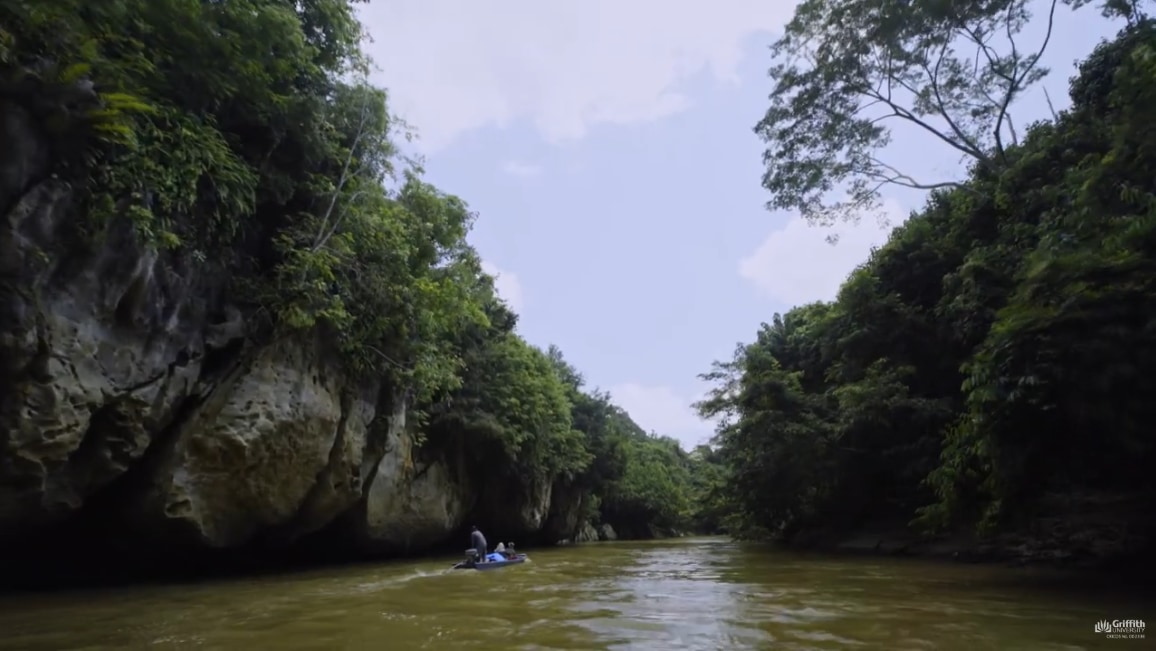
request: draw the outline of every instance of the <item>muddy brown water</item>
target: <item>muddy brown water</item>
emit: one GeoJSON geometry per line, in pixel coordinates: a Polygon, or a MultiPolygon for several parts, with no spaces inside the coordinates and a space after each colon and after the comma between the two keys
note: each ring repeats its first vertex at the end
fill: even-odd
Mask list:
{"type": "Polygon", "coordinates": [[[531,562],[488,572],[447,570],[453,558],[323,569],[269,577],[37,594],[11,594],[0,597],[0,648],[37,650],[208,649],[268,650],[333,649],[617,650],[724,649],[841,650],[849,649],[1048,650],[1156,648],[1153,639],[1124,639],[1093,631],[1098,620],[1153,619],[1155,601],[1100,584],[1094,588],[1074,587],[1064,576],[1043,571],[913,560],[790,554],[714,538],[665,541],[608,543],[529,551],[531,562]]]}

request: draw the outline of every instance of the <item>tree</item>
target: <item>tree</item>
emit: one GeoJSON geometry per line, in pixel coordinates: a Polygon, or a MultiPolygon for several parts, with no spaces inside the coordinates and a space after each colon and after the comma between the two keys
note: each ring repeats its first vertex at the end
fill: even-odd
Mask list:
{"type": "Polygon", "coordinates": [[[1151,371],[1156,362],[1156,182],[1156,132],[1148,115],[1156,93],[1156,22],[1143,18],[1086,58],[1070,87],[1071,106],[1052,121],[1035,124],[1003,151],[1000,166],[973,170],[963,187],[939,190],[844,282],[835,301],[797,307],[760,328],[754,340],[706,375],[717,387],[699,407],[704,416],[724,416],[714,441],[727,478],[717,504],[731,532],[790,539],[804,532],[847,532],[868,523],[893,527],[904,521],[922,530],[975,525],[982,532],[1004,531],[1041,515],[1075,522],[1079,500],[1130,502],[1137,508],[1110,513],[1121,529],[1148,527],[1156,486],[1150,469],[1156,455],[1151,429],[1156,410],[1143,396],[1156,390],[1151,371]]]}
{"type": "MultiPolygon", "coordinates": [[[[891,141],[893,124],[906,124],[982,168],[1006,164],[1006,149],[1018,143],[1020,134],[1011,111],[1016,101],[1049,73],[1039,62],[1050,41],[1057,4],[1079,7],[1091,0],[1046,0],[1046,28],[1040,42],[1031,45],[1020,43],[1020,34],[1033,17],[1026,0],[804,0],[772,50],[778,61],[769,71],[774,83],[770,106],[754,130],[765,142],[763,186],[773,194],[767,208],[794,210],[810,221],[827,224],[880,208],[882,189],[889,184],[924,190],[967,187],[959,181],[919,179],[881,159],[881,150],[891,141]],[[829,203],[828,194],[843,191],[846,198],[829,203]]],[[[1138,16],[1134,2],[1107,2],[1104,14],[1138,16]]]]}

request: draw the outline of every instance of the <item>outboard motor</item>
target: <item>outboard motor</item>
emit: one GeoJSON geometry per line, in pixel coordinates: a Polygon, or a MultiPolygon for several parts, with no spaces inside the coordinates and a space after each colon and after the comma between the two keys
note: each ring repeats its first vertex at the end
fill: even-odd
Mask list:
{"type": "Polygon", "coordinates": [[[482,560],[478,551],[476,548],[470,548],[465,551],[466,557],[465,561],[467,565],[479,562],[482,560]]]}

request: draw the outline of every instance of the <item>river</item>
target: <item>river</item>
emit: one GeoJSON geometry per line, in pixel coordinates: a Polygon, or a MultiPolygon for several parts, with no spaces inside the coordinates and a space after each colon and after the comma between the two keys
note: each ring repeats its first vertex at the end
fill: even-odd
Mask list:
{"type": "Polygon", "coordinates": [[[1100,619],[1144,619],[1154,613],[1153,603],[1115,590],[1071,589],[1039,571],[897,559],[831,557],[791,554],[710,538],[597,544],[530,551],[531,562],[490,572],[447,571],[451,559],[333,568],[268,577],[71,592],[15,594],[0,597],[0,648],[29,650],[216,649],[244,650],[347,649],[522,650],[569,649],[705,650],[742,649],[823,650],[831,649],[1050,650],[1146,648],[1147,639],[1113,639],[1092,629],[1100,619]]]}

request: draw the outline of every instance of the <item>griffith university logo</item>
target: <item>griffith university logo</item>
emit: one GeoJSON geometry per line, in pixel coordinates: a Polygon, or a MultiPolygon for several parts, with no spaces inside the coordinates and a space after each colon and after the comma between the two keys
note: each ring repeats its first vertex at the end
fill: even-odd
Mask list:
{"type": "Polygon", "coordinates": [[[1104,634],[1106,638],[1119,639],[1144,639],[1145,628],[1146,626],[1144,620],[1100,620],[1094,624],[1094,632],[1104,634]]]}

